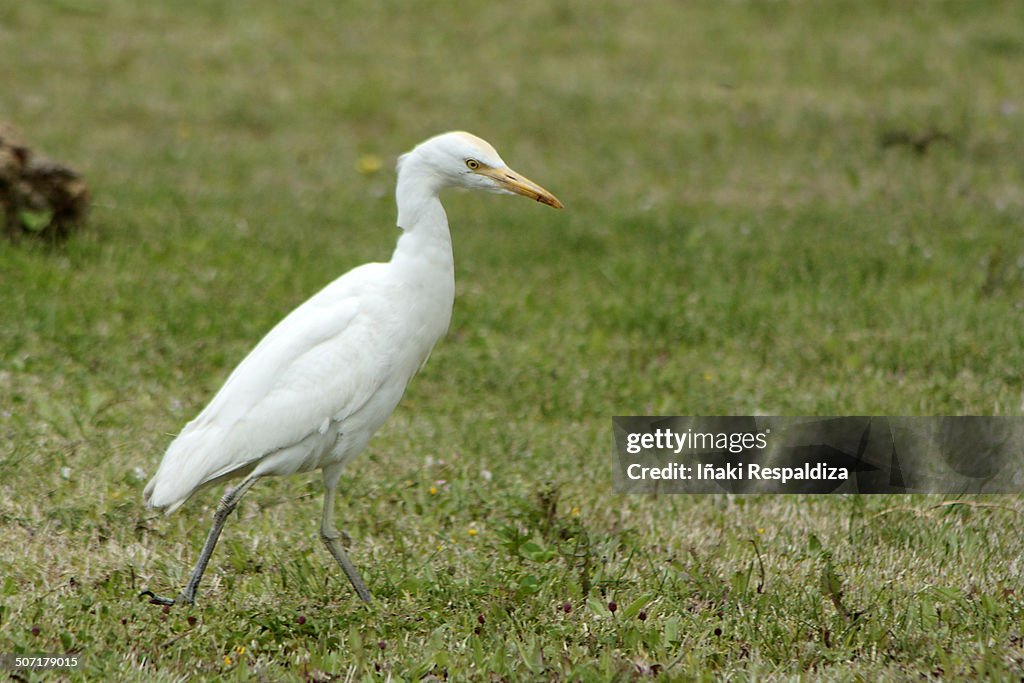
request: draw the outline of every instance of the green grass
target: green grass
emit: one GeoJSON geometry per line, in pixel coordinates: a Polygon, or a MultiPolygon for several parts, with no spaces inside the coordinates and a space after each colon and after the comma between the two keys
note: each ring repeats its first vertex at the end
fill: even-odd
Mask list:
{"type": "Polygon", "coordinates": [[[1021,414],[1024,378],[1024,5],[1017,2],[694,2],[690,3],[536,2],[472,6],[454,3],[36,1],[0,5],[0,118],[17,123],[32,143],[83,171],[95,194],[90,226],[62,247],[0,244],[0,652],[79,652],[85,665],[72,679],[216,680],[572,680],[800,677],[836,679],[1019,678],[1024,664],[1021,497],[974,498],[951,505],[941,497],[626,497],[611,491],[611,416],[618,414],[1021,414]],[[456,246],[457,296],[453,325],[395,414],[344,477],[337,521],[353,538],[352,555],[378,600],[363,607],[316,537],[322,486],[315,475],[260,482],[231,519],[193,607],[163,611],[135,597],[143,587],[170,594],[184,584],[219,494],[208,490],[169,518],[142,509],[140,492],[174,433],[197,413],[248,349],[287,311],[352,265],[387,258],[395,239],[391,160],[426,136],[457,127],[493,141],[511,165],[555,192],[568,207],[561,213],[520,200],[455,193],[445,198],[456,246]],[[922,153],[883,141],[932,129],[948,134],[922,153]],[[384,158],[384,171],[363,174],[360,158],[384,158]]]}

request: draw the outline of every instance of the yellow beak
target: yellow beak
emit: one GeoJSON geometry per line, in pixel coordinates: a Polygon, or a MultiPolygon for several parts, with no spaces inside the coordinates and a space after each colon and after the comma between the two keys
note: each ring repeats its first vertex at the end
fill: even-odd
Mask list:
{"type": "Polygon", "coordinates": [[[559,209],[563,208],[563,204],[550,192],[524,176],[508,168],[495,168],[486,166],[476,171],[494,180],[502,188],[510,192],[531,198],[541,203],[559,209]]]}

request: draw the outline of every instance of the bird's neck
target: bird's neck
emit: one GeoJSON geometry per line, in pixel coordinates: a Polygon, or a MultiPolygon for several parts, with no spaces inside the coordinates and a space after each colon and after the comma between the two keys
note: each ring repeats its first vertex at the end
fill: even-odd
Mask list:
{"type": "Polygon", "coordinates": [[[398,207],[398,226],[403,230],[392,256],[391,262],[397,265],[408,266],[412,271],[421,272],[428,277],[444,277],[449,280],[454,277],[454,265],[451,239],[446,214],[437,194],[439,188],[425,179],[405,172],[400,173],[396,190],[396,199],[398,207]]]}

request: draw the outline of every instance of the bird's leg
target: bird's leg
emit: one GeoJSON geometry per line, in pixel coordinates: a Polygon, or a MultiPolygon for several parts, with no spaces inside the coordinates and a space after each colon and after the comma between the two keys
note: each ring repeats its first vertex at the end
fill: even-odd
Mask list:
{"type": "Polygon", "coordinates": [[[334,481],[329,483],[330,478],[325,472],[325,494],[322,520],[320,530],[320,536],[326,546],[342,569],[360,598],[367,603],[371,601],[371,595],[355,567],[350,560],[339,541],[340,534],[334,524],[334,505],[337,477],[333,477],[334,481]]]}
{"type": "Polygon", "coordinates": [[[174,599],[157,596],[150,591],[145,591],[140,595],[146,595],[150,597],[150,603],[162,605],[172,605],[177,603],[194,604],[196,591],[211,557],[225,522],[241,498],[257,480],[259,476],[249,476],[238,486],[228,491],[221,500],[215,513],[214,522],[186,588],[174,599]]]}

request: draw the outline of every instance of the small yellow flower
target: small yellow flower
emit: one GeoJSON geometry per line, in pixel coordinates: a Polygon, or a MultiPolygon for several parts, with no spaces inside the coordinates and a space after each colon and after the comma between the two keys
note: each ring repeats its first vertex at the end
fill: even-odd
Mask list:
{"type": "Polygon", "coordinates": [[[430,495],[435,495],[438,493],[438,489],[434,486],[432,485],[429,489],[428,491],[430,495]]]}
{"type": "Polygon", "coordinates": [[[571,510],[570,512],[571,516],[575,517],[579,517],[580,515],[580,509],[578,506],[574,506],[571,510]]]}
{"type": "Polygon", "coordinates": [[[763,528],[758,528],[757,531],[758,534],[762,534],[762,536],[765,532],[765,529],[763,528]]]}
{"type": "Polygon", "coordinates": [[[246,649],[244,646],[236,646],[235,648],[235,652],[239,655],[241,655],[245,653],[246,649]]]}
{"type": "Polygon", "coordinates": [[[467,533],[471,536],[476,536],[478,532],[476,528],[469,528],[467,533]]]}
{"type": "Polygon", "coordinates": [[[360,157],[357,164],[358,171],[364,175],[371,175],[377,172],[381,169],[382,165],[381,159],[375,155],[371,154],[367,154],[360,157]]]}
{"type": "Polygon", "coordinates": [[[437,546],[437,550],[438,552],[443,551],[444,547],[445,546],[441,543],[440,542],[437,546]]]}
{"type": "Polygon", "coordinates": [[[229,667],[232,663],[232,661],[231,657],[226,655],[224,658],[224,664],[229,667]]]}

